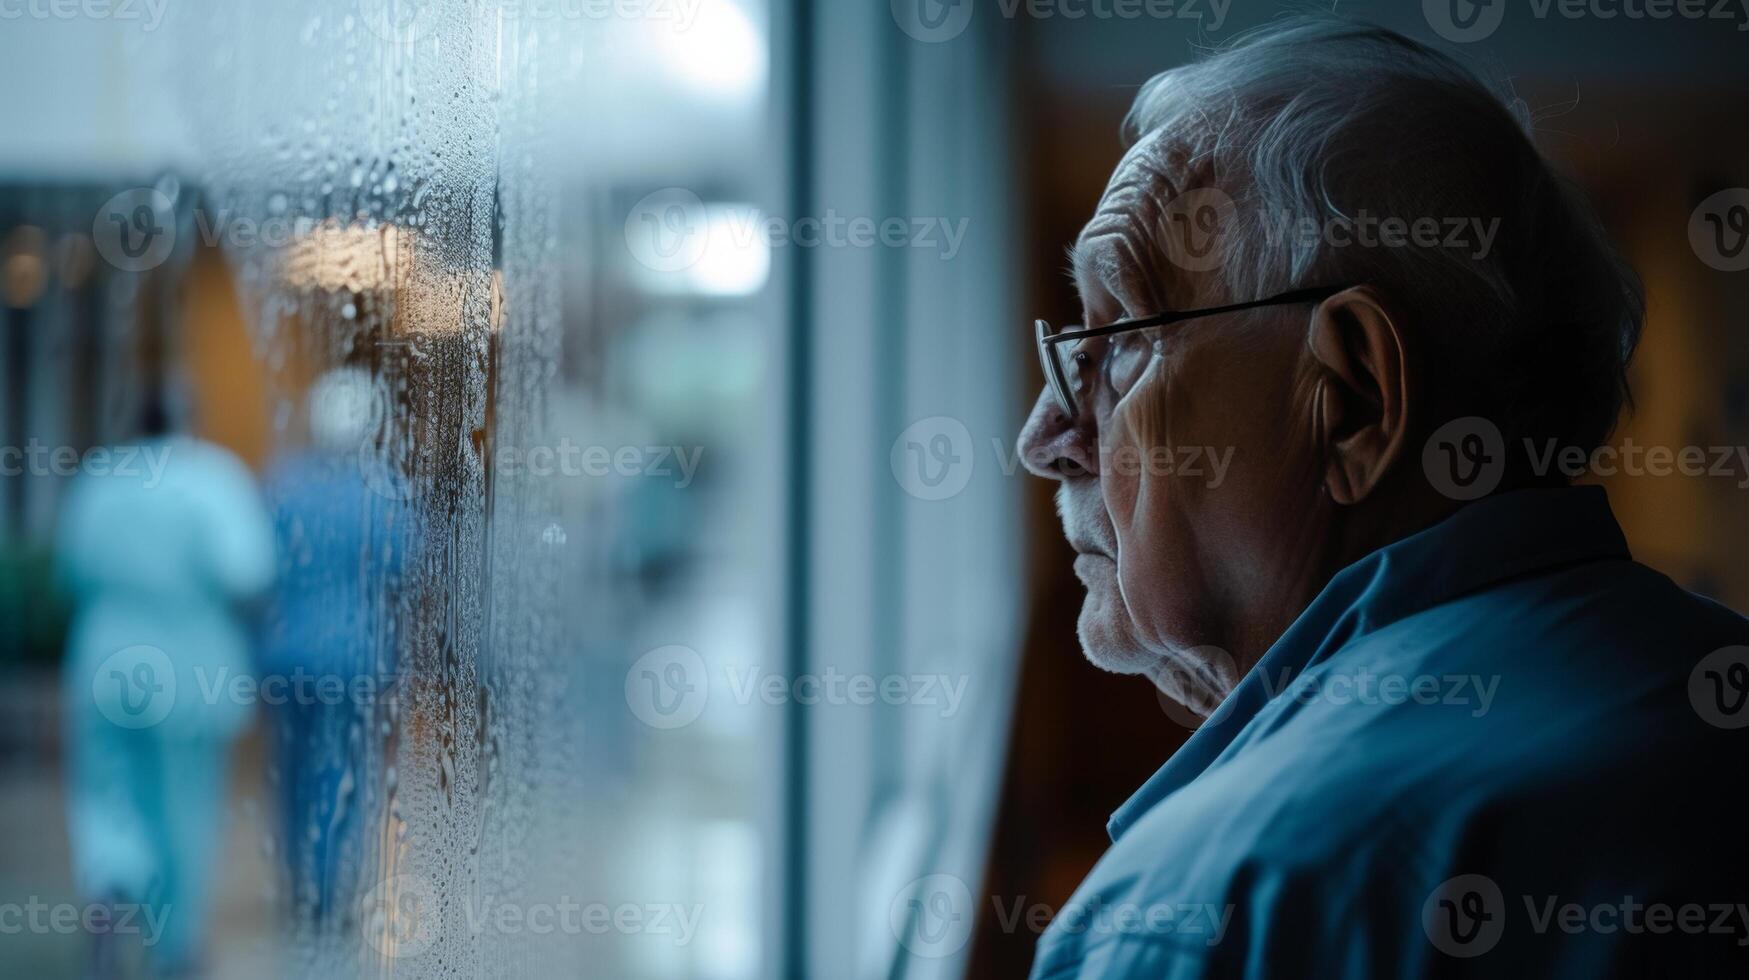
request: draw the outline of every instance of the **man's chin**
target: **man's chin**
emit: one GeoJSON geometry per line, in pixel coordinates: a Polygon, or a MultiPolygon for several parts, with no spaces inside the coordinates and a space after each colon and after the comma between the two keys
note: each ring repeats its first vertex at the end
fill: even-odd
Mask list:
{"type": "Polygon", "coordinates": [[[1154,649],[1141,639],[1122,596],[1115,562],[1102,556],[1084,555],[1077,557],[1075,571],[1088,590],[1077,621],[1077,632],[1086,658],[1097,667],[1114,673],[1146,676],[1163,696],[1181,703],[1197,716],[1206,716],[1218,706],[1241,678],[1232,656],[1219,646],[1186,646],[1174,652],[1154,649]]]}
{"type": "Polygon", "coordinates": [[[1111,559],[1095,555],[1081,555],[1076,558],[1075,572],[1088,590],[1077,621],[1077,632],[1084,654],[1091,663],[1104,670],[1124,674],[1151,674],[1157,667],[1159,657],[1148,649],[1137,637],[1118,585],[1116,564],[1111,559]]]}

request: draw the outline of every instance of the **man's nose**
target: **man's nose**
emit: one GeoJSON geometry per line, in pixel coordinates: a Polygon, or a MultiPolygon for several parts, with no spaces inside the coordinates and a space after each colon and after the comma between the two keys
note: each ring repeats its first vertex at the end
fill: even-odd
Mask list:
{"type": "Polygon", "coordinates": [[[1042,390],[1018,439],[1017,448],[1019,457],[1026,469],[1035,475],[1053,480],[1067,480],[1096,474],[1096,434],[1086,412],[1079,413],[1077,419],[1070,419],[1047,387],[1042,390]]]}

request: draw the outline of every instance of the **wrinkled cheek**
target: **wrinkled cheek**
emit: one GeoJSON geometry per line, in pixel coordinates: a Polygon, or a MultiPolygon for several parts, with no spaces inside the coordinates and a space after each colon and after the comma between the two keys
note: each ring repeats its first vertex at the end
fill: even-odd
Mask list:
{"type": "Polygon", "coordinates": [[[1161,462],[1172,458],[1169,434],[1146,424],[1130,425],[1114,424],[1114,437],[1102,459],[1102,485],[1116,535],[1118,586],[1144,642],[1156,649],[1171,631],[1173,586],[1177,578],[1170,569],[1176,552],[1168,538],[1175,523],[1172,512],[1179,502],[1171,467],[1161,462]]]}
{"type": "Polygon", "coordinates": [[[1100,445],[1100,485],[1105,506],[1116,533],[1120,556],[1127,546],[1138,543],[1136,537],[1146,527],[1144,474],[1139,463],[1147,455],[1137,441],[1137,427],[1129,424],[1122,411],[1112,417],[1100,445]]]}
{"type": "Polygon", "coordinates": [[[1102,481],[1108,509],[1118,535],[1120,550],[1157,552],[1163,542],[1154,540],[1171,521],[1171,509],[1181,509],[1186,500],[1180,499],[1189,488],[1176,485],[1175,446],[1182,434],[1177,431],[1181,414],[1176,405],[1161,406],[1158,400],[1169,388],[1157,361],[1133,394],[1116,408],[1108,427],[1111,431],[1101,453],[1102,481]]]}
{"type": "Polygon", "coordinates": [[[1162,644],[1174,630],[1173,603],[1186,583],[1173,567],[1179,556],[1178,543],[1171,540],[1175,522],[1171,509],[1174,505],[1170,477],[1146,473],[1135,479],[1136,492],[1130,518],[1118,531],[1118,566],[1119,584],[1133,618],[1150,645],[1162,644]]]}

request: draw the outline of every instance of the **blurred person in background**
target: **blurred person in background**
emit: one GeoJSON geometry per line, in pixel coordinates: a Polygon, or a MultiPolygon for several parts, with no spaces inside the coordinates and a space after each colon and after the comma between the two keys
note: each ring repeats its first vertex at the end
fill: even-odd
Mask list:
{"type": "Polygon", "coordinates": [[[282,680],[282,694],[266,702],[282,803],[283,853],[294,913],[304,922],[327,926],[351,909],[363,855],[365,743],[374,736],[375,707],[390,693],[393,661],[378,665],[378,650],[393,650],[393,596],[414,537],[405,481],[373,449],[391,409],[385,388],[362,368],[345,365],[325,373],[313,384],[306,398],[311,447],[279,456],[269,467],[265,486],[273,507],[280,565],[276,595],[261,647],[262,675],[282,680]]]}
{"type": "Polygon", "coordinates": [[[1281,23],[1145,86],[1129,114],[1130,146],[1072,253],[1087,329],[1036,326],[1047,383],[1019,440],[1029,470],[1059,483],[1058,505],[1086,593],[1078,625],[1085,654],[1100,667],[1151,678],[1173,712],[1206,716],[1195,733],[1109,820],[1112,845],[1039,941],[1035,977],[1726,975],[1741,975],[1749,929],[1742,812],[1726,789],[1741,771],[1748,622],[1632,560],[1604,493],[1537,462],[1547,445],[1588,454],[1606,441],[1627,398],[1626,368],[1642,327],[1643,294],[1584,203],[1532,145],[1523,108],[1444,55],[1384,30],[1320,16],[1281,23]],[[1404,222],[1398,241],[1352,234],[1366,215],[1404,222]],[[1436,234],[1406,237],[1418,220],[1436,221],[1436,234]]]}
{"type": "MultiPolygon", "coordinates": [[[[228,683],[250,672],[245,604],[266,591],[273,576],[272,530],[251,473],[230,451],[185,434],[172,435],[162,396],[152,393],[142,413],[136,442],[108,449],[114,467],[85,469],[69,489],[56,542],[59,575],[74,608],[63,672],[70,836],[75,886],[86,899],[111,906],[138,928],[151,972],[182,976],[198,971],[209,925],[214,864],[222,849],[231,746],[249,722],[249,704],[232,696],[228,683]]],[[[123,952],[115,941],[119,931],[98,933],[96,975],[114,975],[123,952]]]]}

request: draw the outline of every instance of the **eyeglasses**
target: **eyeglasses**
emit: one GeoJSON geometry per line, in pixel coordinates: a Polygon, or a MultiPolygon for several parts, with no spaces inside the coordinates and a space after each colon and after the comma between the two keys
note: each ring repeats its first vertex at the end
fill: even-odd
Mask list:
{"type": "MultiPolygon", "coordinates": [[[[1071,351],[1066,345],[1070,342],[1131,332],[1173,324],[1192,319],[1265,307],[1319,301],[1351,287],[1345,286],[1322,286],[1297,289],[1259,300],[1195,310],[1169,312],[1128,320],[1122,320],[1098,327],[1069,327],[1057,333],[1044,319],[1035,320],[1037,348],[1042,369],[1061,407],[1071,420],[1077,416],[1076,390],[1070,378],[1083,379],[1085,372],[1071,367],[1066,360],[1072,357],[1078,367],[1084,369],[1090,359],[1086,351],[1071,351]]],[[[1136,356],[1114,358],[1113,351],[1108,351],[1102,369],[1111,374],[1114,368],[1132,384],[1147,362],[1136,356]]],[[[1121,382],[1112,386],[1121,394],[1127,392],[1129,385],[1121,382]]]]}

